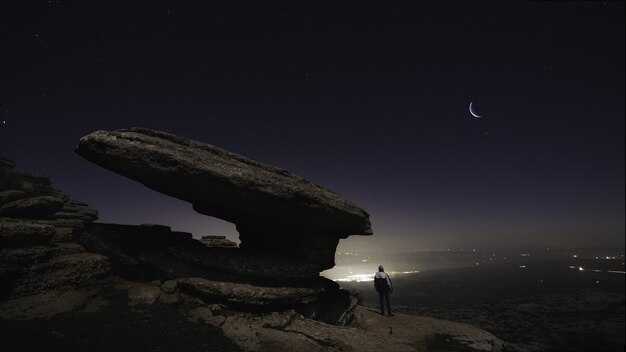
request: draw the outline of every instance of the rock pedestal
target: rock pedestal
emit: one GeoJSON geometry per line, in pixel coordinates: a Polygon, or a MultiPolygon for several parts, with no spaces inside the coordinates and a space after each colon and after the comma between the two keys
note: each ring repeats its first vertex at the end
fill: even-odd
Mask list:
{"type": "Polygon", "coordinates": [[[270,252],[279,257],[292,258],[317,264],[320,271],[333,267],[335,249],[339,239],[354,235],[372,235],[368,214],[356,205],[331,191],[285,170],[251,160],[245,157],[208,144],[153,130],[134,128],[115,131],[97,131],[81,138],[76,149],[77,153],[96,164],[135,180],[154,190],[192,203],[194,210],[202,214],[216,217],[236,224],[241,240],[240,248],[261,252],[270,252]]]}
{"type": "Polygon", "coordinates": [[[134,128],[115,131],[97,131],[81,138],[76,149],[78,154],[103,167],[137,181],[154,190],[190,202],[197,212],[234,223],[240,235],[239,249],[232,245],[212,247],[206,244],[224,243],[225,239],[205,237],[201,242],[192,239],[189,234],[177,236],[167,229],[132,227],[109,224],[95,224],[81,236],[80,242],[91,250],[105,254],[129,273],[149,276],[150,269],[169,279],[176,279],[182,290],[231,305],[259,309],[274,309],[316,304],[333,308],[327,311],[341,311],[328,300],[349,301],[337,286],[319,277],[319,272],[333,267],[336,247],[340,239],[353,235],[372,235],[369,216],[364,210],[330,190],[285,170],[251,160],[245,157],[208,144],[153,130],[134,128]]]}

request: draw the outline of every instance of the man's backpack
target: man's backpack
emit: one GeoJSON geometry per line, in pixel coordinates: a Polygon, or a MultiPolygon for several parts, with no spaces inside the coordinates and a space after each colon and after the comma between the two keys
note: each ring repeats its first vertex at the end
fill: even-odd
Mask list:
{"type": "Polygon", "coordinates": [[[387,281],[387,277],[382,277],[384,278],[375,278],[375,288],[377,292],[383,292],[383,293],[391,291],[387,281]]]}

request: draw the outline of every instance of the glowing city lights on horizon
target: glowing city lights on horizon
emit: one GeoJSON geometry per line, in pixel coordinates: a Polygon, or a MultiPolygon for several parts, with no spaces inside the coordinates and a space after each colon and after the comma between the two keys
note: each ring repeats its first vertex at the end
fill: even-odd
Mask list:
{"type": "MultiPolygon", "coordinates": [[[[365,282],[374,281],[374,273],[366,274],[353,274],[353,272],[348,272],[353,275],[348,275],[342,278],[334,279],[334,281],[343,282],[365,282]]],[[[415,274],[420,272],[417,269],[412,271],[403,271],[399,272],[393,271],[387,273],[392,277],[396,275],[400,275],[415,274]]]]}

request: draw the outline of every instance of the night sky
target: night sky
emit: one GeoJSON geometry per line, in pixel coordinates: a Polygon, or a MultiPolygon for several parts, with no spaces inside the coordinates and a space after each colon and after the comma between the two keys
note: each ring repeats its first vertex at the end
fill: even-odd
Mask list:
{"type": "Polygon", "coordinates": [[[178,230],[238,238],[234,225],[196,214],[189,204],[158,193],[82,159],[72,151],[79,138],[98,129],[110,130],[137,126],[161,130],[206,142],[284,168],[331,189],[369,211],[375,236],[343,241],[342,247],[409,249],[544,245],[562,247],[624,245],[625,79],[624,2],[341,2],[251,2],[117,2],[14,1],[0,4],[1,75],[0,80],[0,155],[15,160],[18,169],[50,176],[57,187],[99,210],[102,222],[167,224],[178,230]],[[471,100],[481,118],[475,118],[467,111],[471,100]]]}

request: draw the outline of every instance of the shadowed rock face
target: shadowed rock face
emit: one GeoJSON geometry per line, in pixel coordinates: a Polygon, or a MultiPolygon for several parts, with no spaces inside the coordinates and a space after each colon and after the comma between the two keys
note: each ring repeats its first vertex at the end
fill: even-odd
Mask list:
{"type": "Polygon", "coordinates": [[[192,276],[243,282],[273,283],[277,285],[287,285],[301,282],[319,276],[319,266],[314,263],[288,260],[267,253],[249,251],[231,247],[208,247],[201,242],[192,238],[189,233],[171,231],[167,226],[102,224],[98,223],[90,226],[78,237],[78,241],[89,250],[108,256],[114,264],[121,264],[123,274],[138,274],[144,281],[152,279],[146,271],[142,272],[142,265],[156,270],[163,277],[170,279],[192,276]]]}
{"type": "Polygon", "coordinates": [[[73,237],[97,219],[97,211],[78,201],[72,199],[67,195],[52,186],[47,177],[31,175],[14,170],[14,163],[0,156],[0,318],[29,317],[33,310],[45,311],[49,303],[46,298],[60,295],[89,286],[96,286],[104,283],[111,273],[109,262],[106,256],[88,252],[78,244],[72,242],[73,237]]]}
{"type": "Polygon", "coordinates": [[[115,131],[98,131],[81,138],[76,150],[78,154],[99,165],[135,180],[159,192],[190,202],[197,212],[235,223],[240,234],[241,249],[276,253],[280,255],[318,263],[320,271],[334,266],[334,252],[339,239],[354,235],[372,235],[368,214],[356,205],[329,190],[282,169],[256,162],[239,155],[211,145],[165,133],[151,130],[134,128],[115,131]]]}

